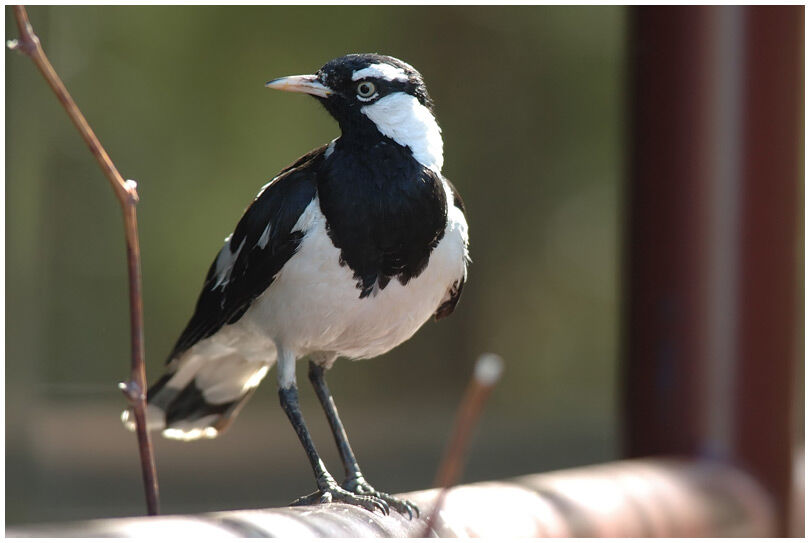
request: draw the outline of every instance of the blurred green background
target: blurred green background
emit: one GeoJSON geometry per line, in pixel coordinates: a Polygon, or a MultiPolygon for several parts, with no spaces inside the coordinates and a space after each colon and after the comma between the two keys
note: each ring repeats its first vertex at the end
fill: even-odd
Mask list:
{"type": "MultiPolygon", "coordinates": [[[[312,98],[266,91],[264,82],[277,76],[313,72],[331,58],[350,52],[383,52],[403,59],[423,72],[445,137],[445,174],[457,185],[467,204],[473,262],[464,295],[452,319],[426,325],[411,341],[373,361],[339,361],[328,377],[365,475],[378,488],[394,492],[430,487],[474,359],[484,350],[502,354],[508,365],[475,436],[464,481],[488,480],[612,459],[617,456],[616,394],[624,11],[611,7],[31,7],[30,18],[52,62],[124,176],[139,182],[148,377],[154,380],[191,311],[209,263],[259,188],[296,157],[338,135],[336,124],[312,98]]],[[[103,175],[32,63],[22,55],[6,52],[6,523],[11,524],[144,513],[135,439],[118,421],[125,401],[115,387],[129,372],[128,314],[124,242],[118,205],[103,175]]],[[[315,488],[309,465],[278,404],[272,372],[231,429],[219,439],[189,444],[155,439],[164,513],[281,505],[315,488]]],[[[303,409],[322,454],[334,474],[342,471],[318,403],[299,370],[303,409]]],[[[11,8],[6,8],[6,39],[17,35],[11,8]]]]}

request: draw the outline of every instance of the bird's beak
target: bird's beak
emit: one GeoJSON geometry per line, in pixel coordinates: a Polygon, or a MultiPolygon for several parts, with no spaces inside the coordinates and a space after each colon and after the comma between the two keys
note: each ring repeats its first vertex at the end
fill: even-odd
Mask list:
{"type": "Polygon", "coordinates": [[[275,79],[266,83],[265,87],[284,91],[305,93],[319,97],[325,98],[334,93],[330,88],[320,83],[315,75],[296,75],[275,79]]]}

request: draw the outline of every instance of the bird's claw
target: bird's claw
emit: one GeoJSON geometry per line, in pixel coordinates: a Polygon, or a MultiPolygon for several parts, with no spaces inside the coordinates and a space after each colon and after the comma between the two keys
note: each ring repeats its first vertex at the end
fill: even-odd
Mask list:
{"type": "Polygon", "coordinates": [[[335,482],[325,484],[314,493],[299,498],[290,504],[291,506],[308,505],[323,503],[343,503],[360,506],[371,512],[378,510],[385,515],[390,515],[390,509],[388,503],[382,498],[372,495],[362,495],[356,494],[339,486],[335,482]]]}
{"type": "Polygon", "coordinates": [[[415,517],[419,518],[420,514],[419,508],[412,501],[399,499],[387,493],[382,492],[375,490],[362,476],[348,479],[341,485],[344,489],[350,492],[354,495],[364,497],[373,497],[383,501],[389,506],[404,516],[406,515],[411,519],[415,517]]]}

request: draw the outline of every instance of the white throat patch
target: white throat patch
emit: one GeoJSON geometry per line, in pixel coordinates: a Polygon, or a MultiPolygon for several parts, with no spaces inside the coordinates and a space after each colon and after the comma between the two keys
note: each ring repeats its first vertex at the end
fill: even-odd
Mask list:
{"type": "Polygon", "coordinates": [[[443,165],[443,141],[441,135],[441,130],[431,112],[413,96],[403,92],[397,92],[384,97],[372,104],[362,107],[361,111],[375,124],[380,133],[392,139],[399,144],[410,148],[416,160],[436,173],[440,173],[443,165]]]}

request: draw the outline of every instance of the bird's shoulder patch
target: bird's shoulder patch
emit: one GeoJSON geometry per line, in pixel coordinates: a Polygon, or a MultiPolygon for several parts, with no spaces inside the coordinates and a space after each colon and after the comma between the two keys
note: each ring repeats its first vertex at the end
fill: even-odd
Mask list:
{"type": "Polygon", "coordinates": [[[441,303],[434,314],[434,319],[438,321],[443,318],[447,317],[452,314],[459,301],[466,279],[467,278],[463,277],[455,282],[448,291],[446,296],[441,303]]]}
{"type": "Polygon", "coordinates": [[[199,341],[212,335],[227,324],[233,324],[243,315],[255,298],[267,289],[286,262],[295,254],[305,233],[294,228],[298,219],[316,195],[318,170],[322,162],[326,145],[310,152],[286,168],[260,191],[258,195],[247,209],[209,268],[193,314],[171,353],[167,363],[199,341]]]}
{"type": "Polygon", "coordinates": [[[453,203],[455,207],[462,211],[462,213],[466,213],[466,209],[463,201],[460,194],[450,180],[445,177],[444,176],[444,180],[447,184],[450,189],[453,199],[453,203]]]}

